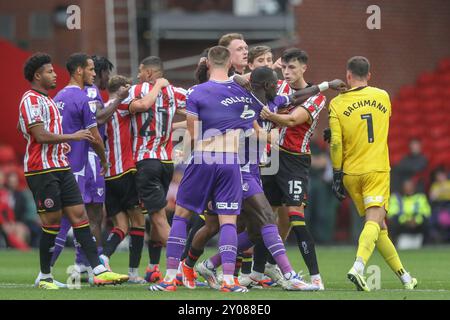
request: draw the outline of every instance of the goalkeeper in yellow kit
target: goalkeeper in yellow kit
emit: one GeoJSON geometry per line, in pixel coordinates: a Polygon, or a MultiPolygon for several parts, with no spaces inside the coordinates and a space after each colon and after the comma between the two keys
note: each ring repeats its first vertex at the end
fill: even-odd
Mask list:
{"type": "Polygon", "coordinates": [[[363,274],[365,266],[373,252],[375,246],[391,269],[398,275],[406,289],[414,289],[417,285],[417,280],[409,275],[403,267],[393,243],[389,238],[385,219],[388,208],[390,192],[390,167],[387,142],[391,109],[389,96],[386,91],[367,85],[371,75],[369,61],[364,57],[357,56],[350,59],[347,65],[347,81],[350,89],[340,94],[330,102],[329,110],[330,114],[331,143],[330,150],[334,173],[333,180],[333,193],[341,200],[345,199],[344,186],[352,199],[360,216],[365,217],[365,224],[359,238],[358,247],[355,263],[346,276],[354,283],[358,290],[370,291],[363,274]]]}

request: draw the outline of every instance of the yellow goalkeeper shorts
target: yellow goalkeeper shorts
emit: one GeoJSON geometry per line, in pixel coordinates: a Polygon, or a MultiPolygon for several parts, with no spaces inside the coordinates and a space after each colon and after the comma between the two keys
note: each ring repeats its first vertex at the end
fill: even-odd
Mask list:
{"type": "Polygon", "coordinates": [[[357,209],[360,216],[365,216],[365,210],[371,207],[384,207],[386,211],[388,211],[390,192],[390,172],[372,172],[367,174],[357,175],[344,175],[343,182],[346,189],[349,195],[353,201],[357,209]]]}

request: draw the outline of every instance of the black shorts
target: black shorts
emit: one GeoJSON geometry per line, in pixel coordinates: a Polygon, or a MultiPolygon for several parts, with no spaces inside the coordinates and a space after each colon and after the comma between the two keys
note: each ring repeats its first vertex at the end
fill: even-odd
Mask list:
{"type": "Polygon", "coordinates": [[[280,150],[279,157],[279,171],[274,175],[262,175],[262,180],[264,192],[271,206],[279,206],[283,205],[290,206],[301,206],[302,204],[307,205],[307,195],[309,170],[311,163],[311,159],[310,155],[294,155],[280,150]]]}
{"type": "Polygon", "coordinates": [[[167,205],[167,201],[166,199],[171,180],[173,175],[174,167],[173,163],[166,163],[156,159],[146,159],[137,162],[136,185],[139,198],[147,212],[151,213],[159,211],[167,205]]]}
{"type": "Polygon", "coordinates": [[[112,217],[116,215],[120,212],[126,213],[128,210],[136,208],[139,206],[139,200],[136,187],[135,179],[136,171],[130,171],[119,177],[105,180],[106,196],[105,202],[106,212],[108,217],[112,217]]]}
{"type": "Polygon", "coordinates": [[[83,200],[77,183],[71,169],[63,170],[39,173],[34,175],[26,176],[27,183],[33,195],[37,207],[38,213],[55,212],[67,207],[83,204],[83,200]]]}

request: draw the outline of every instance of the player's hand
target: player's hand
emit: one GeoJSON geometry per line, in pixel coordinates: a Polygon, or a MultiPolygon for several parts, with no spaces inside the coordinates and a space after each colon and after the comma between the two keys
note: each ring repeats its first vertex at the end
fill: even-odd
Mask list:
{"type": "Polygon", "coordinates": [[[327,128],[323,130],[323,140],[329,144],[331,141],[331,129],[329,128],[327,128]]]}
{"type": "Polygon", "coordinates": [[[340,201],[344,200],[346,198],[345,193],[344,185],[343,184],[343,171],[341,170],[333,170],[333,177],[332,190],[337,199],[340,201]]]}
{"type": "Polygon", "coordinates": [[[175,149],[174,160],[176,165],[177,164],[182,164],[185,160],[185,155],[183,151],[181,150],[175,149]]]}
{"type": "Polygon", "coordinates": [[[107,162],[105,162],[101,161],[100,164],[101,166],[100,171],[100,175],[103,176],[105,175],[109,167],[109,163],[107,162]]]}
{"type": "Polygon", "coordinates": [[[76,141],[87,140],[90,142],[94,142],[96,140],[90,131],[91,130],[85,129],[83,129],[76,132],[72,135],[72,140],[76,141]]]}
{"type": "Polygon", "coordinates": [[[347,86],[346,85],[343,81],[339,79],[336,79],[329,82],[329,88],[330,88],[337,91],[341,92],[347,90],[347,86]]]}
{"type": "Polygon", "coordinates": [[[71,148],[70,144],[66,143],[62,143],[61,145],[62,147],[62,151],[66,156],[69,152],[70,154],[71,148]]]}
{"type": "Polygon", "coordinates": [[[273,63],[272,68],[273,70],[280,69],[281,69],[281,57],[279,58],[273,63]]]}
{"type": "Polygon", "coordinates": [[[130,86],[128,83],[126,86],[122,86],[119,88],[117,93],[119,98],[121,101],[127,98],[129,94],[129,90],[130,86]]]}
{"type": "Polygon", "coordinates": [[[155,85],[161,87],[159,88],[164,88],[170,85],[169,81],[167,79],[163,78],[160,78],[155,81],[155,85]]]}
{"type": "Polygon", "coordinates": [[[237,75],[236,74],[233,78],[234,81],[238,84],[244,88],[248,91],[252,91],[252,88],[250,82],[245,78],[241,76],[237,75]]]}
{"type": "Polygon", "coordinates": [[[264,106],[262,110],[261,109],[260,117],[265,120],[270,120],[270,118],[272,115],[273,114],[267,106],[264,106]]]}

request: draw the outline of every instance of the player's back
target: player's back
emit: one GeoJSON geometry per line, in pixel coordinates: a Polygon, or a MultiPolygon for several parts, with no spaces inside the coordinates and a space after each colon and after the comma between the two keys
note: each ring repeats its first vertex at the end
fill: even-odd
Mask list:
{"type": "Polygon", "coordinates": [[[356,175],[371,172],[385,172],[390,170],[388,147],[387,141],[389,126],[389,120],[391,113],[391,106],[389,96],[386,91],[374,87],[366,86],[352,89],[342,93],[330,102],[330,117],[334,117],[338,118],[342,132],[342,142],[343,170],[345,174],[356,175]]]}
{"type": "Polygon", "coordinates": [[[232,80],[224,81],[217,81],[211,80],[194,87],[190,89],[187,98],[187,112],[197,116],[202,123],[202,135],[203,139],[213,136],[225,133],[227,130],[238,129],[246,130],[252,128],[252,123],[259,115],[263,105],[256,104],[252,95],[238,84],[232,80]]]}

